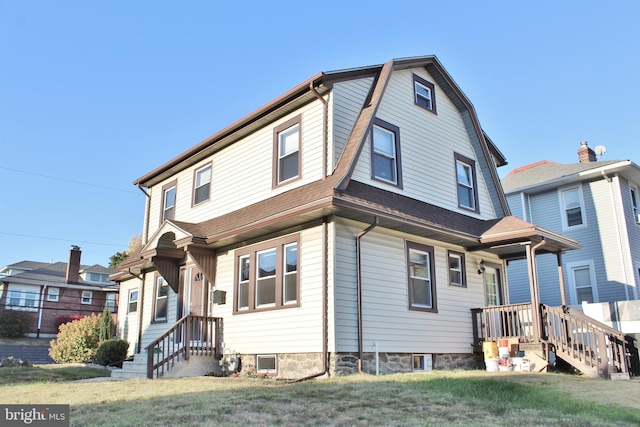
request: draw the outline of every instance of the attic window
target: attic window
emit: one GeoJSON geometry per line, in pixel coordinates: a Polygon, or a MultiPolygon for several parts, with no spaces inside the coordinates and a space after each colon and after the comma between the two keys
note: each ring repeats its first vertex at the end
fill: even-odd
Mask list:
{"type": "Polygon", "coordinates": [[[415,104],[433,113],[436,113],[435,91],[435,87],[433,83],[431,83],[417,75],[413,73],[414,96],[414,100],[415,104]]]}
{"type": "Polygon", "coordinates": [[[297,116],[277,126],[274,130],[274,159],[273,166],[274,172],[273,183],[273,187],[292,181],[299,178],[301,173],[301,160],[300,127],[301,116],[297,116]]]}

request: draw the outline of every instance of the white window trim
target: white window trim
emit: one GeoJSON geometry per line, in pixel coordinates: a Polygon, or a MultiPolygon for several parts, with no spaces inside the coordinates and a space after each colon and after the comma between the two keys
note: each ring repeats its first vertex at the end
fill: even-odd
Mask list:
{"type": "Polygon", "coordinates": [[[154,322],[162,323],[167,321],[169,313],[169,284],[162,276],[158,276],[156,282],[154,292],[153,321],[154,322]],[[162,300],[166,300],[166,312],[164,316],[158,316],[158,302],[162,300]],[[167,286],[167,295],[163,296],[159,296],[160,291],[163,286],[167,286]]]}
{"type": "Polygon", "coordinates": [[[570,305],[580,305],[581,301],[577,301],[577,292],[575,280],[575,276],[573,270],[585,266],[589,268],[590,279],[592,284],[593,303],[598,303],[599,301],[597,284],[595,274],[594,260],[586,260],[584,261],[578,261],[567,263],[566,268],[568,278],[570,305]]]}
{"type": "Polygon", "coordinates": [[[277,358],[277,354],[258,354],[260,355],[256,355],[256,373],[272,374],[276,373],[278,368],[277,358]],[[259,359],[261,359],[262,358],[273,358],[275,363],[274,364],[274,368],[273,370],[269,369],[260,369],[259,366],[259,359]]]}
{"type": "Polygon", "coordinates": [[[115,313],[117,305],[116,300],[117,300],[116,295],[115,293],[106,293],[105,296],[105,307],[108,308],[111,313],[115,313]]]}
{"type": "Polygon", "coordinates": [[[7,291],[7,294],[5,304],[7,309],[25,311],[37,311],[39,306],[39,290],[34,292],[33,288],[27,288],[11,286],[7,291]],[[11,294],[15,292],[20,294],[19,301],[17,306],[10,304],[11,294]],[[36,302],[34,306],[29,306],[26,304],[27,300],[36,302]],[[26,298],[27,295],[34,295],[34,298],[26,298]]]}
{"type": "Polygon", "coordinates": [[[586,211],[583,194],[582,183],[577,185],[567,186],[558,189],[558,197],[560,209],[562,225],[562,231],[571,230],[575,230],[587,227],[587,218],[586,211]],[[577,189],[579,198],[581,213],[582,220],[582,224],[571,226],[568,225],[564,198],[564,192],[574,189],[577,189]]]}
{"type": "Polygon", "coordinates": [[[132,313],[136,313],[138,312],[139,298],[139,289],[135,288],[137,289],[131,289],[128,291],[127,310],[127,314],[132,313]],[[134,311],[130,310],[131,302],[132,304],[131,296],[134,292],[136,293],[136,297],[135,301],[136,305],[136,310],[134,311]]]}
{"type": "Polygon", "coordinates": [[[88,305],[92,304],[93,291],[84,290],[81,294],[81,304],[88,305]],[[89,302],[85,302],[85,298],[86,300],[85,294],[89,294],[88,295],[89,302]]]}
{"type": "Polygon", "coordinates": [[[412,363],[413,371],[416,372],[425,372],[432,371],[433,367],[433,359],[432,354],[413,354],[412,357],[412,363]],[[413,359],[417,357],[421,357],[423,362],[423,369],[417,368],[413,365],[413,359]]]}
{"type": "Polygon", "coordinates": [[[50,302],[59,302],[59,299],[60,289],[56,287],[49,287],[47,291],[47,301],[50,302]],[[51,291],[55,291],[54,295],[51,291]]]}

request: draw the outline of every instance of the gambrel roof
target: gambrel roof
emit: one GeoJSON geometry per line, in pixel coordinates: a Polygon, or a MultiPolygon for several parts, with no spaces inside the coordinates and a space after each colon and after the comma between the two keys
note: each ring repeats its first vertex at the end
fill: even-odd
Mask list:
{"type": "MultiPolygon", "coordinates": [[[[190,238],[175,242],[180,247],[194,245],[216,248],[256,238],[262,235],[311,222],[332,215],[368,222],[377,218],[382,226],[445,241],[468,248],[477,247],[487,250],[491,245],[481,243],[482,235],[509,215],[509,210],[496,170],[496,164],[506,164],[504,157],[481,129],[473,106],[435,56],[395,59],[381,65],[353,69],[319,73],[242,119],[215,134],[156,169],[134,181],[137,186],[150,187],[197,163],[223,148],[327,93],[334,82],[372,76],[374,81],[334,170],[326,172],[326,178],[289,190],[230,213],[196,224],[172,220],[168,221],[178,229],[189,234],[190,238]],[[394,71],[423,66],[460,112],[468,135],[478,160],[478,166],[485,179],[498,219],[488,221],[451,211],[396,193],[371,186],[351,179],[389,81],[394,71]]],[[[518,223],[515,237],[503,236],[503,244],[532,239],[542,242],[546,231],[535,227],[528,227],[528,235],[518,223]]],[[[144,264],[144,253],[153,249],[148,245],[121,264],[121,271],[144,264]]],[[[555,245],[569,249],[579,247],[576,241],[556,235],[552,240],[555,245]]],[[[511,250],[524,256],[524,249],[514,244],[511,250]]],[[[512,222],[501,223],[506,230],[512,222]]],[[[508,250],[502,248],[500,255],[507,255],[508,250]]]]}

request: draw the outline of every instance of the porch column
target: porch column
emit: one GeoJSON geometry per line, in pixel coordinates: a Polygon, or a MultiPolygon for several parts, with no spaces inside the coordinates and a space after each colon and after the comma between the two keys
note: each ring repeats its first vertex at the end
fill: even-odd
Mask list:
{"type": "Polygon", "coordinates": [[[530,287],[531,303],[531,320],[534,331],[534,335],[537,340],[540,337],[539,332],[539,326],[537,303],[537,279],[535,261],[535,252],[532,250],[531,243],[526,243],[526,254],[530,287]]]}
{"type": "Polygon", "coordinates": [[[567,306],[567,303],[565,285],[564,276],[562,264],[562,254],[561,250],[556,252],[557,260],[558,272],[560,288],[561,296],[562,306],[567,306]]]}

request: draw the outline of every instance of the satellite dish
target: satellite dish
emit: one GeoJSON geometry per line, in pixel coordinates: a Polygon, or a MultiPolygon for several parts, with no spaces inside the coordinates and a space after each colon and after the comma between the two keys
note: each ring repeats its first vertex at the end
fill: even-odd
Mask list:
{"type": "Polygon", "coordinates": [[[604,154],[606,151],[606,147],[602,145],[597,145],[594,150],[598,157],[599,158],[601,158],[604,154]]]}

